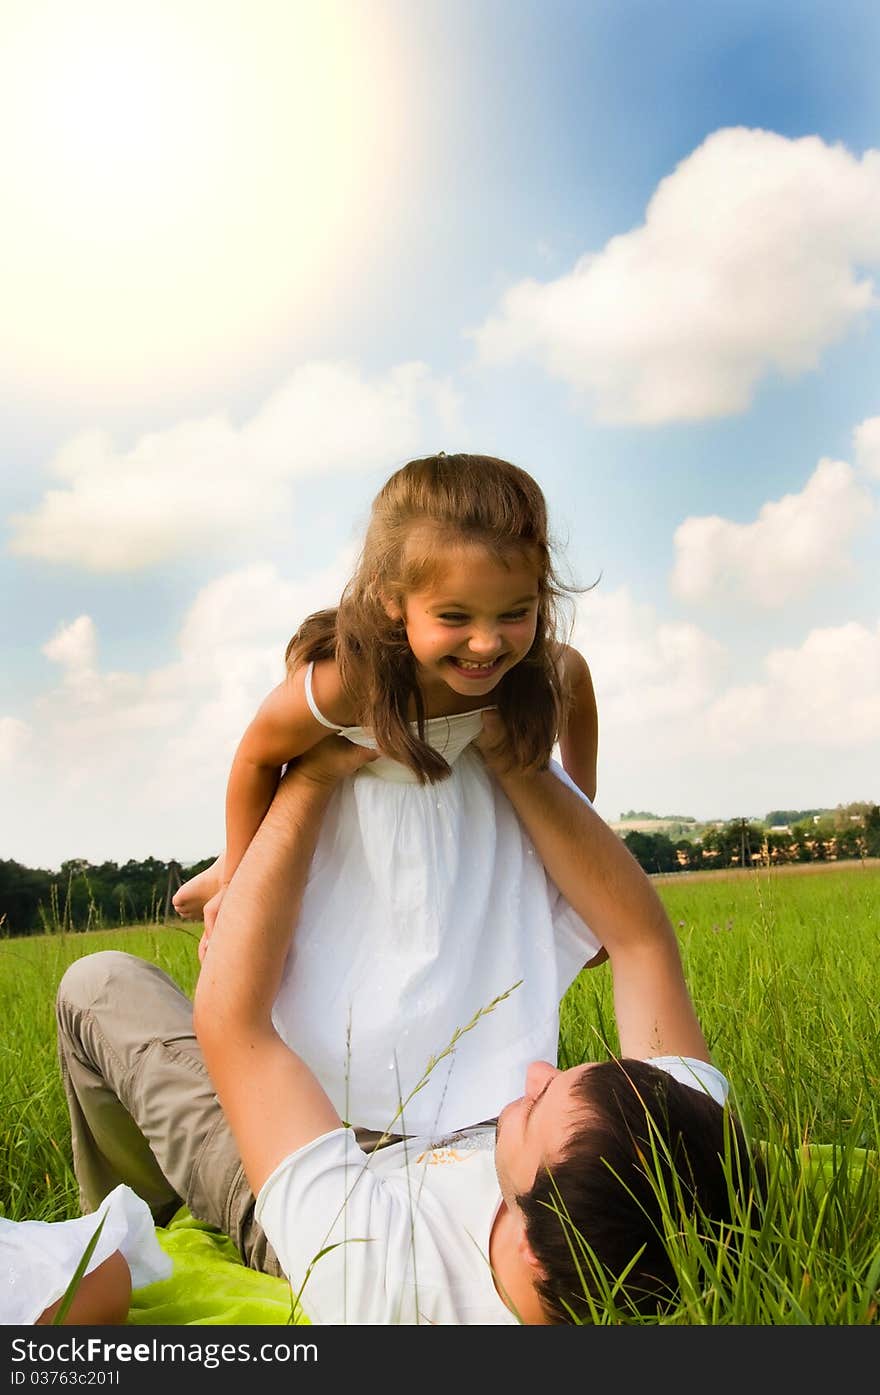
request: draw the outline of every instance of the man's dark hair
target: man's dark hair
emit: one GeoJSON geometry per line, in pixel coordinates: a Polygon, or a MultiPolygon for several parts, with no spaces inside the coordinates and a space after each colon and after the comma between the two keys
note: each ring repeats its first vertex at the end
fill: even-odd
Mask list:
{"type": "Polygon", "coordinates": [[[677,1231],[682,1214],[698,1218],[701,1235],[743,1218],[749,1197],[763,1192],[763,1169],[759,1159],[751,1156],[742,1129],[731,1113],[702,1090],[678,1081],[667,1072],[640,1060],[625,1058],[595,1064],[578,1078],[572,1092],[579,1118],[552,1167],[541,1167],[530,1191],[516,1198],[525,1218],[526,1234],[541,1273],[535,1287],[549,1321],[559,1323],[590,1321],[591,1303],[626,1273],[615,1300],[621,1313],[656,1314],[678,1296],[675,1267],[664,1239],[664,1214],[671,1216],[677,1231]]]}

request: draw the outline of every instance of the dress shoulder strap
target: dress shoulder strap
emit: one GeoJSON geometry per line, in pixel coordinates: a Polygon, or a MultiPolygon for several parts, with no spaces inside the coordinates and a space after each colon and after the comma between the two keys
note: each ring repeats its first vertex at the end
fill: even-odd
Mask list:
{"type": "Polygon", "coordinates": [[[305,698],[312,714],[319,723],[335,732],[342,730],[339,725],[327,719],[321,712],[318,707],[313,694],[313,675],[314,661],[310,661],[306,668],[304,683],[305,698]]]}

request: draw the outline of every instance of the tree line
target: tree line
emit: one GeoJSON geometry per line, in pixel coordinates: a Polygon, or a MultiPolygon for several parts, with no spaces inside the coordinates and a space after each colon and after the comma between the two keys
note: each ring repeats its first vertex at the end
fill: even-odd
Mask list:
{"type": "MultiPolygon", "coordinates": [[[[133,924],[161,923],[164,919],[170,879],[174,885],[180,872],[179,864],[148,857],[142,861],[130,860],[121,865],[111,861],[95,865],[81,858],[63,862],[59,872],[29,868],[13,860],[0,860],[0,935],[15,936],[43,933],[75,932],[133,924]]],[[[186,875],[192,875],[210,865],[213,859],[208,858],[187,869],[186,875]]]]}
{"type": "MultiPolygon", "coordinates": [[[[0,860],[0,935],[9,936],[67,932],[164,922],[170,882],[180,865],[149,857],[142,861],[108,862],[96,865],[80,858],[63,862],[59,872],[29,868],[13,860],[0,860]]],[[[646,872],[661,873],[880,857],[880,805],[853,804],[808,815],[784,829],[767,827],[784,811],[776,811],[762,823],[745,819],[731,820],[720,826],[702,826],[698,835],[673,839],[668,834],[629,830],[622,839],[646,872]]],[[[210,857],[187,868],[186,875],[193,875],[211,864],[210,857]]]]}
{"type": "Polygon", "coordinates": [[[811,815],[781,829],[745,819],[731,820],[720,826],[702,828],[699,837],[672,839],[666,834],[631,830],[623,835],[623,841],[643,868],[650,873],[662,873],[846,860],[880,857],[880,805],[858,804],[811,815]]]}

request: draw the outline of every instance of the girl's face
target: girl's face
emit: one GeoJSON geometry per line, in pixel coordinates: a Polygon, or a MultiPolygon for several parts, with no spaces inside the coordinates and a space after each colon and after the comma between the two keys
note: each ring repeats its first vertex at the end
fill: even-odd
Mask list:
{"type": "Polygon", "coordinates": [[[478,697],[491,693],[505,673],[526,656],[534,642],[538,611],[538,573],[525,556],[514,552],[506,566],[477,544],[467,543],[449,550],[447,565],[425,589],[408,592],[402,606],[390,605],[391,617],[404,619],[408,641],[416,660],[419,683],[425,695],[449,688],[461,696],[478,697]]]}

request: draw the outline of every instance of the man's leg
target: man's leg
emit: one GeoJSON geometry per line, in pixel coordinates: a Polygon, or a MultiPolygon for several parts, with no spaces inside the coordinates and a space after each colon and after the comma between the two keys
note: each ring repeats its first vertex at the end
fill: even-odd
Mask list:
{"type": "Polygon", "coordinates": [[[161,1225],[183,1201],[195,1217],[228,1233],[248,1266],[274,1275],[281,1272],[276,1256],[254,1218],[254,1198],[247,1183],[233,1139],[215,1095],[192,1026],[192,1004],[173,981],[154,964],[123,952],[107,951],[88,955],[70,965],[59,985],[56,1007],[60,1067],[70,1114],[73,1157],[84,1212],[92,1211],[112,1188],[123,1181],[145,1199],[161,1225]]]}

